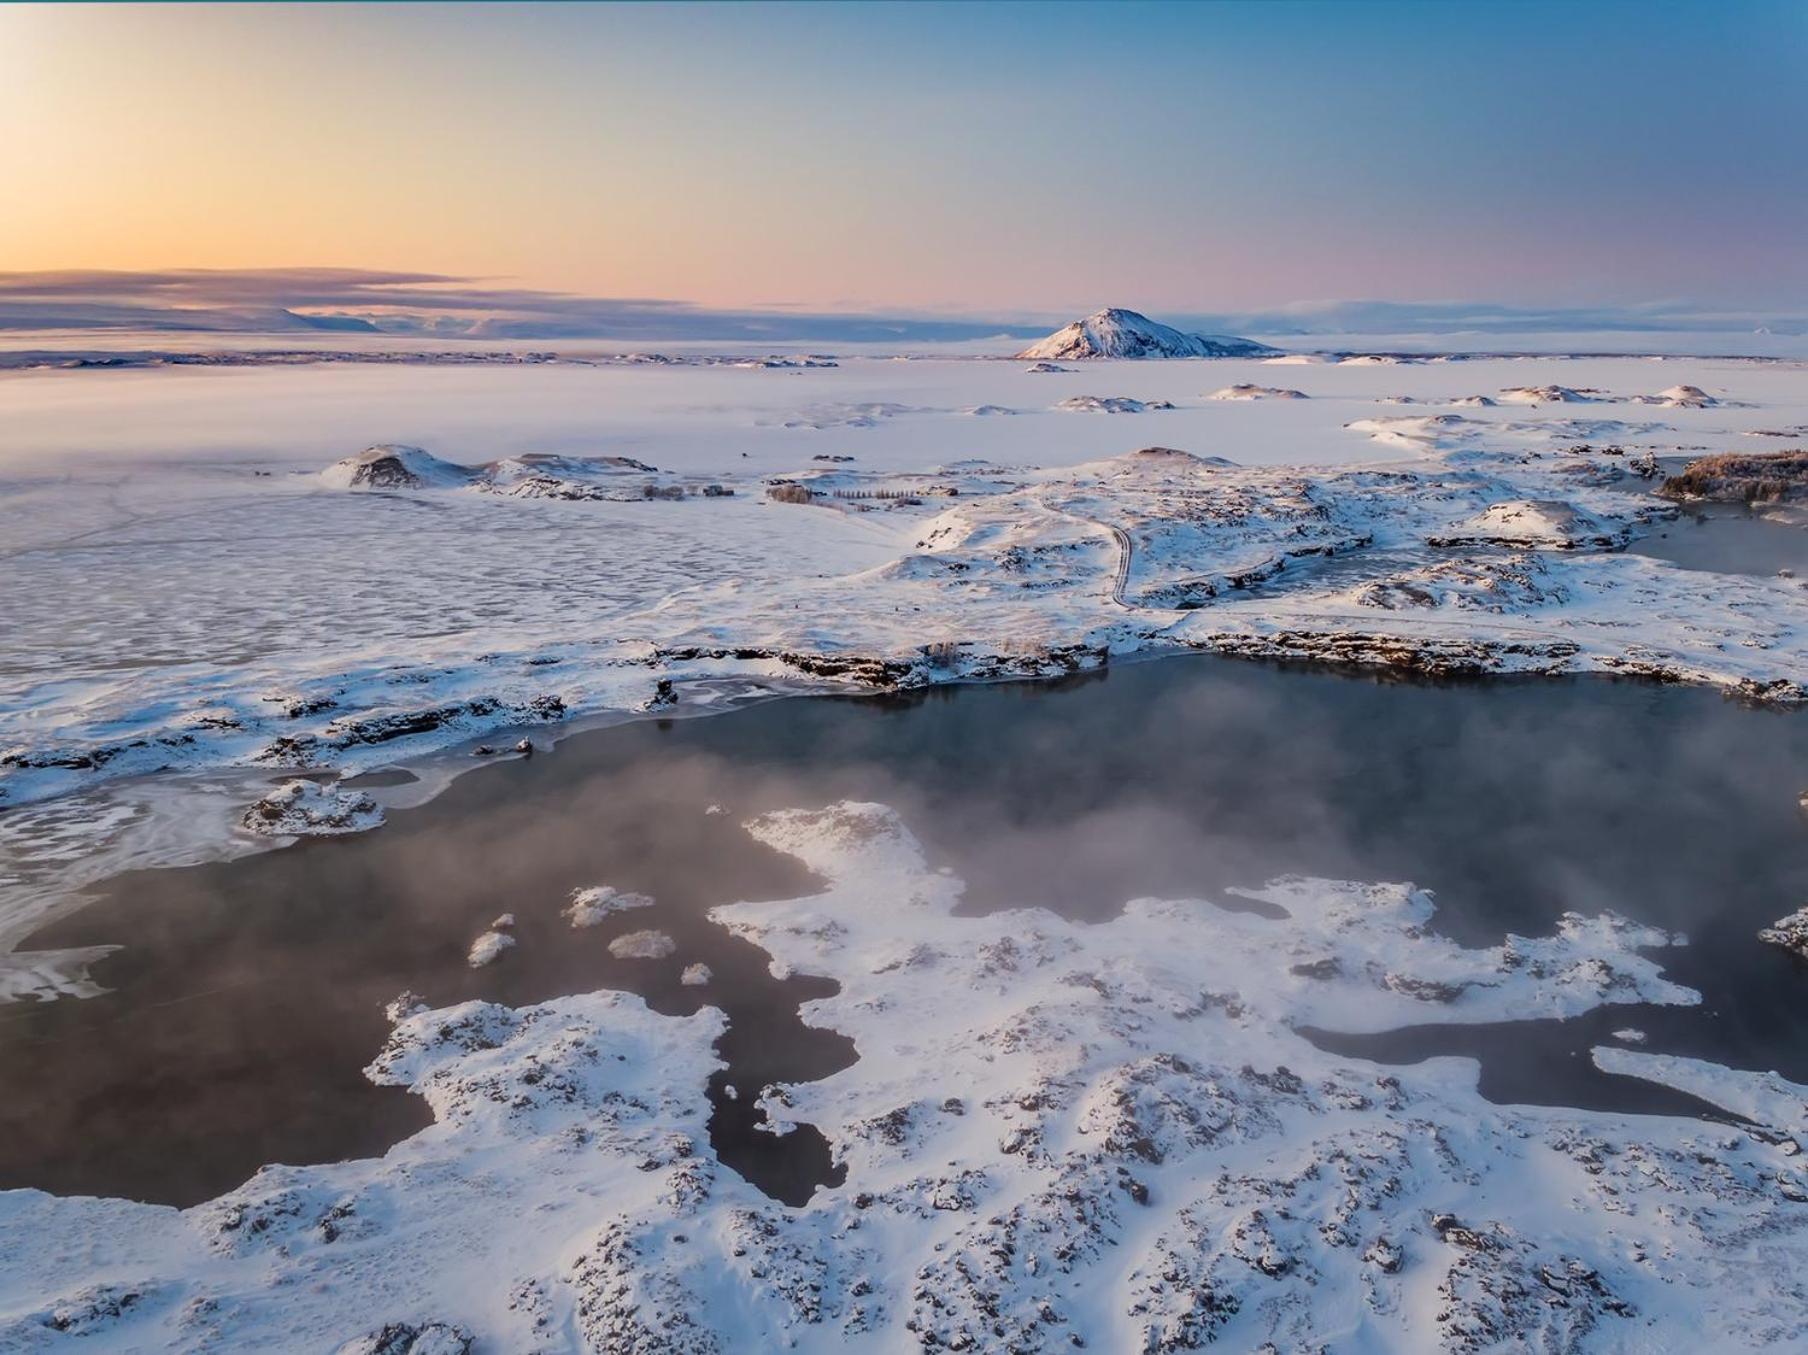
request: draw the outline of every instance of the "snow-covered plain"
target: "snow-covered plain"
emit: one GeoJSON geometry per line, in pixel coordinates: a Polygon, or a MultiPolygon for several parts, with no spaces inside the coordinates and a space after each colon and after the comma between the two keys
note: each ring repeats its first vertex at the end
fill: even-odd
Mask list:
{"type": "Polygon", "coordinates": [[[88,370],[0,371],[0,465],[9,473],[68,474],[75,464],[215,461],[274,469],[317,469],[337,457],[384,441],[417,444],[454,461],[478,462],[525,451],[626,455],[678,472],[717,473],[735,467],[766,473],[792,469],[818,452],[856,454],[864,467],[917,470],[970,456],[1045,466],[1070,464],[1138,446],[1137,436],[1250,463],[1349,461],[1371,454],[1335,431],[1379,400],[1404,394],[1431,401],[1550,384],[1650,395],[1682,382],[1756,404],[1700,424],[1674,420],[1681,429],[1766,427],[1761,410],[1800,408],[1803,364],[1722,358],[1476,358],[1454,361],[1286,364],[1264,359],[1069,362],[1065,371],[1029,376],[1027,360],[925,356],[905,358],[835,355],[835,367],[801,369],[673,366],[375,366],[348,364],[88,370]],[[1086,395],[1174,401],[1178,409],[1107,433],[1067,418],[976,418],[963,412],[992,404],[1039,417],[1063,398],[1086,395]],[[846,412],[871,403],[906,409],[862,427],[800,427],[810,411],[846,412]],[[1300,389],[1312,402],[1210,402],[1210,393],[1239,384],[1300,389]]]}
{"type": "MultiPolygon", "coordinates": [[[[88,952],[15,952],[17,940],[103,873],[264,848],[289,829],[361,827],[469,766],[474,745],[545,740],[580,722],[714,709],[742,693],[1059,674],[1134,654],[1195,649],[1447,672],[1624,672],[1711,684],[1758,701],[1799,702],[1808,683],[1808,597],[1799,580],[1687,570],[1619,548],[1676,510],[1652,494],[1658,458],[1800,446],[1808,420],[1808,369],[1789,361],[1557,357],[1431,361],[1088,361],[1034,375],[1021,360],[856,357],[828,366],[304,366],[0,372],[0,999],[91,994],[88,952]],[[468,467],[529,453],[632,458],[656,471],[538,462],[526,497],[514,472],[371,490],[333,464],[387,442],[468,467]],[[408,787],[330,789],[331,777],[406,762],[424,779],[408,787]],[[1077,417],[1058,406],[1082,395],[1143,405],[1126,417],[1077,417]],[[1297,388],[1308,399],[1212,399],[1234,386],[1297,388]],[[1591,394],[1582,401],[1506,397],[1550,386],[1591,394]],[[1683,384],[1714,400],[1661,402],[1683,384]]],[[[1424,1018],[1483,1021],[1577,1013],[1606,1001],[1691,1001],[1638,949],[1667,939],[1610,919],[1568,919],[1559,935],[1473,952],[1436,940],[1427,899],[1402,886],[1283,880],[1260,895],[1286,917],[1144,900],[1095,928],[1040,913],[968,917],[889,811],[857,805],[759,820],[750,830],[830,881],[822,897],[718,910],[785,969],[835,977],[843,990],[806,1013],[858,1042],[860,1063],[822,1082],[765,1094],[771,1116],[816,1124],[849,1168],[848,1186],[787,1212],[715,1163],[701,1134],[718,1015],[665,1019],[619,993],[569,997],[528,1009],[403,1010],[370,1075],[425,1095],[438,1122],[377,1161],[263,1172],[239,1192],[191,1211],[0,1193],[0,1349],[47,1349],[79,1330],[91,1349],[333,1348],[401,1322],[486,1350],[911,1347],[1157,1349],[1377,1350],[1807,1348],[1796,1131],[1803,1089],[1619,1049],[1597,1059],[1729,1107],[1759,1128],[1485,1106],[1469,1065],[1444,1061],[1388,1074],[1316,1051],[1292,1025],[1369,1031],[1424,1018]]]]}
{"type": "MultiPolygon", "coordinates": [[[[1805,596],[1790,580],[1708,575],[1610,549],[1670,507],[1649,495],[1651,456],[1784,448],[1808,421],[1808,369],[1792,362],[1596,359],[1082,361],[1051,375],[1012,360],[853,357],[831,366],[302,366],[0,372],[0,550],[7,574],[0,681],[0,948],[97,873],[239,848],[231,831],[274,776],[294,769],[356,770],[468,747],[516,725],[544,728],[671,704],[659,680],[676,679],[682,714],[747,690],[1051,673],[1133,652],[1197,648],[1451,669],[1647,672],[1781,698],[1800,694],[1805,596]],[[327,468],[368,444],[411,442],[442,462],[520,467],[522,452],[630,458],[658,471],[611,470],[606,488],[563,463],[539,463],[532,476],[371,494],[327,468]],[[1177,407],[1102,418],[1058,408],[1083,393],[1177,407]],[[1226,401],[1211,393],[1280,375],[1309,399],[1226,401]],[[1545,386],[1594,393],[1586,403],[1471,404],[1545,386]],[[1638,402],[1683,384],[1718,402],[1683,409],[1638,402]],[[809,505],[766,501],[778,479],[820,490],[809,505]]],[[[0,965],[0,993],[80,985],[41,956],[0,965]]]]}

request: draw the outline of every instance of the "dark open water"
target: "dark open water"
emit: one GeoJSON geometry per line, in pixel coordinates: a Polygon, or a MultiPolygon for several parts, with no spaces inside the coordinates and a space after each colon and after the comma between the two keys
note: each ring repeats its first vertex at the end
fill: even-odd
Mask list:
{"type": "Polygon", "coordinates": [[[1783,573],[1808,581],[1808,529],[1786,522],[1773,521],[1734,505],[1705,505],[1686,511],[1680,519],[1659,525],[1630,545],[1629,552],[1668,560],[1686,569],[1752,575],[1772,575],[1783,573]]]}
{"type": "Polygon", "coordinates": [[[576,736],[533,760],[486,767],[366,836],[313,842],[220,865],[125,875],[97,903],[46,928],[29,945],[125,944],[95,970],[110,994],[0,1010],[0,1184],[191,1203],[236,1185],[261,1163],[374,1154],[426,1122],[418,1097],[368,1084],[359,1073],[387,1034],[381,1006],[405,987],[438,1004],[477,996],[517,1004],[605,986],[631,988],[668,1013],[718,1002],[733,1022],[722,1048],[742,1099],[719,1098],[713,1136],[725,1160],[779,1198],[796,1201],[835,1176],[813,1130],[780,1139],[756,1130],[750,1097],[767,1081],[823,1076],[854,1057],[847,1040],[802,1026],[795,1005],[828,989],[820,980],[773,981],[761,954],[703,920],[710,904],[807,892],[808,874],[738,830],[751,813],[852,797],[894,804],[941,863],[968,879],[971,908],[1037,903],[1097,919],[1137,894],[1200,895],[1293,872],[1366,880],[1411,880],[1437,891],[1441,929],[1472,945],[1547,930],[1560,911],[1612,909],[1692,935],[1693,945],[1666,954],[1670,975],[1705,992],[1700,1009],[1615,1008],[1580,1022],[1413,1031],[1326,1044],[1385,1059],[1468,1052],[1483,1058],[1483,1092],[1497,1099],[1689,1113],[1699,1104],[1590,1067],[1585,1050],[1622,1025],[1649,1031],[1648,1046],[1808,1078],[1808,973],[1753,933],[1808,898],[1808,832],[1796,799],[1808,782],[1808,715],[1742,708],[1710,692],[1599,679],[1408,683],[1202,657],[1136,664],[1064,683],[955,688],[891,699],[789,698],[718,718],[633,724],[576,736]],[[653,894],[659,904],[574,932],[558,914],[571,888],[598,883],[653,894]],[[463,959],[471,939],[502,911],[515,913],[520,944],[495,965],[472,972],[463,959]],[[613,960],[606,942],[644,926],[670,931],[679,946],[669,960],[613,960]],[[680,969],[701,960],[716,972],[710,988],[681,988],[680,969]]]}

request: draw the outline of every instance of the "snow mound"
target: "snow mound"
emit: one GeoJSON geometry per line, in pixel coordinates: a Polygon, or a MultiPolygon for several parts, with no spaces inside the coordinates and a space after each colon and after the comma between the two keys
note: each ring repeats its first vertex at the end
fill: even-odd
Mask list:
{"type": "Polygon", "coordinates": [[[787,429],[869,428],[878,426],[881,421],[902,416],[936,412],[888,400],[820,404],[808,407],[783,420],[781,425],[787,429]]]}
{"type": "Polygon", "coordinates": [[[1492,545],[1569,550],[1585,547],[1610,548],[1625,544],[1625,529],[1612,529],[1568,502],[1553,500],[1521,500],[1495,503],[1476,516],[1455,524],[1450,534],[1429,539],[1429,544],[1438,547],[1492,545]]]}
{"type": "Polygon", "coordinates": [[[357,832],[379,825],[384,818],[381,809],[366,793],[340,790],[310,780],[296,779],[283,784],[247,809],[240,823],[248,831],[267,836],[324,835],[357,832]]]}
{"type": "Polygon", "coordinates": [[[1233,460],[1218,456],[1202,456],[1179,449],[1162,446],[1150,446],[1135,450],[1128,456],[1147,462],[1160,463],[1183,468],[1205,467],[1228,468],[1237,465],[1233,460]]]}
{"type": "Polygon", "coordinates": [[[1315,365],[1324,365],[1333,361],[1327,355],[1313,353],[1290,353],[1263,359],[1264,365],[1285,365],[1292,366],[1315,365]]]}
{"type": "Polygon", "coordinates": [[[1305,393],[1296,389],[1260,386],[1252,383],[1240,383],[1217,390],[1206,398],[1216,401],[1249,401],[1269,399],[1295,400],[1308,398],[1305,393]]]}
{"type": "Polygon", "coordinates": [[[1665,389],[1654,396],[1636,397],[1636,403],[1655,405],[1666,408],[1709,408],[1719,406],[1722,402],[1695,385],[1678,384],[1665,389]]]}
{"type": "Polygon", "coordinates": [[[1054,408],[1066,412],[1085,412],[1114,414],[1169,410],[1176,407],[1170,402],[1165,400],[1143,401],[1128,397],[1100,397],[1087,395],[1070,397],[1059,402],[1054,408]]]}
{"type": "Polygon", "coordinates": [[[319,480],[325,487],[340,489],[420,489],[464,486],[472,482],[480,472],[476,469],[442,460],[418,447],[400,444],[379,444],[334,463],[320,473],[319,480]]]}
{"type": "Polygon", "coordinates": [[[1071,372],[1073,369],[1063,367],[1055,363],[1044,361],[1039,361],[1025,369],[1026,374],[1054,374],[1071,372]]]}
{"type": "Polygon", "coordinates": [[[1604,398],[1601,391],[1573,388],[1553,384],[1551,385],[1506,388],[1500,394],[1498,403],[1517,405],[1540,405],[1550,403],[1594,403],[1604,398]]]}
{"type": "Polygon", "coordinates": [[[1016,355],[1020,359],[1065,360],[1099,358],[1163,358],[1257,356],[1274,351],[1247,338],[1189,334],[1154,321],[1132,310],[1109,308],[1069,324],[1016,355]]]}
{"type": "Polygon", "coordinates": [[[1345,426],[1351,430],[1367,434],[1373,441],[1422,454],[1428,454],[1462,445],[1467,439],[1470,421],[1452,413],[1435,415],[1397,416],[1353,420],[1345,426]]]}

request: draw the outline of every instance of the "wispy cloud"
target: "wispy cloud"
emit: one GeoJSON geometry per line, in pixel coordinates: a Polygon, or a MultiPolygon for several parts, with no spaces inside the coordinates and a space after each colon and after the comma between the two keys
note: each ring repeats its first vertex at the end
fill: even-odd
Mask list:
{"type": "Polygon", "coordinates": [[[0,330],[58,329],[229,332],[281,332],[325,329],[499,339],[746,340],[934,341],[1033,333],[1036,324],[792,310],[720,310],[660,299],[609,298],[491,285],[487,279],[439,274],[326,268],[134,272],[85,270],[0,274],[0,330]]]}

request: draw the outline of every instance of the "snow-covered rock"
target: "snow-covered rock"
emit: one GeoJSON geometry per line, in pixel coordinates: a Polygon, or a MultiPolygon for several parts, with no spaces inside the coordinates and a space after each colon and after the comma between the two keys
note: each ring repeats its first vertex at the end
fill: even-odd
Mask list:
{"type": "Polygon", "coordinates": [[[614,938],[609,944],[610,954],[619,959],[662,959],[674,953],[676,945],[672,937],[661,931],[648,929],[631,932],[614,938]]]}
{"type": "Polygon", "coordinates": [[[672,679],[663,677],[656,680],[654,692],[639,705],[638,709],[647,714],[666,710],[678,705],[678,695],[672,679]]]}
{"type": "Polygon", "coordinates": [[[596,926],[615,913],[652,906],[656,901],[648,895],[620,890],[608,885],[597,885],[574,890],[563,914],[575,929],[596,926]]]}
{"type": "MultiPolygon", "coordinates": [[[[467,953],[467,962],[470,968],[481,968],[495,962],[508,950],[514,947],[517,943],[509,928],[493,926],[474,939],[467,953]]],[[[513,918],[509,918],[509,926],[512,927],[513,918]]]]}
{"type": "Polygon", "coordinates": [[[460,1327],[434,1322],[421,1323],[395,1322],[341,1345],[333,1355],[468,1355],[472,1347],[472,1335],[460,1327]]]}
{"type": "Polygon", "coordinates": [[[1110,307],[1069,324],[1017,354],[1017,358],[1059,361],[1096,358],[1245,357],[1265,354],[1274,351],[1256,341],[1230,336],[1204,336],[1186,333],[1154,321],[1135,311],[1110,307]]]}
{"type": "Polygon", "coordinates": [[[1760,940],[1787,950],[1808,960],[1808,906],[1775,921],[1770,927],[1762,929],[1756,934],[1760,940]]]}
{"type": "Polygon", "coordinates": [[[383,812],[370,796],[360,791],[338,789],[331,785],[303,778],[287,781],[247,808],[240,822],[247,831],[267,836],[326,835],[364,831],[383,822],[383,812]]]}

